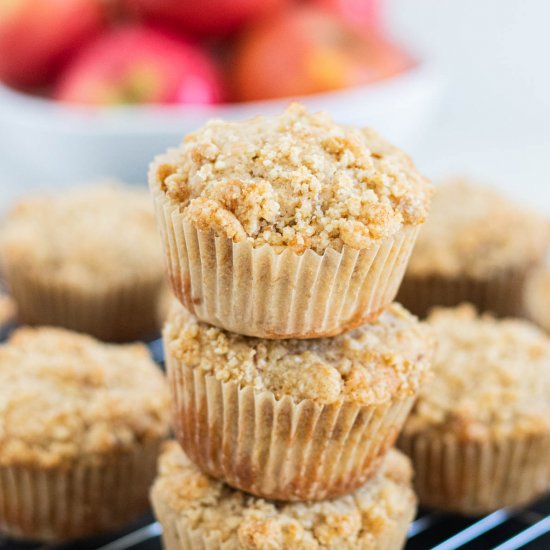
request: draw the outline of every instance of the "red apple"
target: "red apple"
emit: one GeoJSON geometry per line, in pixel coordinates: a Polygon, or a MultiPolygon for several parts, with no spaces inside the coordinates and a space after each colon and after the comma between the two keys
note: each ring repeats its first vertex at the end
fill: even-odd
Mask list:
{"type": "Polygon", "coordinates": [[[26,87],[46,84],[72,54],[75,49],[79,47],[101,30],[106,23],[101,0],[0,0],[0,80],[17,87],[26,87]]]}
{"type": "Polygon", "coordinates": [[[264,20],[255,24],[246,31],[237,44],[233,61],[233,89],[236,99],[242,101],[291,96],[298,96],[327,91],[373,82],[396,74],[411,66],[411,59],[402,50],[375,33],[366,33],[321,9],[307,6],[299,6],[293,10],[280,14],[276,19],[264,20]]]}
{"type": "Polygon", "coordinates": [[[198,47],[189,43],[167,31],[155,28],[139,26],[129,26],[112,30],[99,37],[82,50],[62,75],[56,87],[54,96],[59,100],[86,104],[176,103],[207,104],[220,101],[222,96],[220,79],[217,68],[207,54],[198,47]]]}
{"type": "Polygon", "coordinates": [[[176,27],[194,35],[205,36],[223,36],[231,33],[250,21],[274,11],[287,4],[293,0],[123,0],[126,7],[131,11],[151,20],[176,27]]]}
{"type": "Polygon", "coordinates": [[[375,29],[380,27],[380,0],[309,0],[312,5],[325,9],[342,18],[350,24],[365,29],[375,29]]]}

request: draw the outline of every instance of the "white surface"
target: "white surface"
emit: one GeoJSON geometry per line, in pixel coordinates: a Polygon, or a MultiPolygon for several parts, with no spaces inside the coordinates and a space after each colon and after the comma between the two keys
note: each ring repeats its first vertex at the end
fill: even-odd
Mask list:
{"type": "Polygon", "coordinates": [[[446,91],[438,117],[423,142],[416,147],[414,157],[427,174],[435,178],[457,173],[470,174],[499,185],[508,192],[550,213],[550,62],[550,2],[545,0],[387,0],[388,19],[394,32],[427,53],[440,75],[446,79],[446,91]]]}

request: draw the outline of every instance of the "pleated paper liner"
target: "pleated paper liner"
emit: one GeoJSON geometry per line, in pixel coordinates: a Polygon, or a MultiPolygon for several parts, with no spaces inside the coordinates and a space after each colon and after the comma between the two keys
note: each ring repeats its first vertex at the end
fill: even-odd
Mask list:
{"type": "Polygon", "coordinates": [[[375,472],[381,458],[394,443],[414,401],[414,396],[398,399],[380,404],[363,406],[343,402],[324,406],[307,399],[296,404],[289,396],[277,400],[271,392],[255,392],[251,387],[241,388],[234,382],[222,382],[198,369],[190,369],[168,354],[167,361],[168,373],[173,397],[175,434],[186,454],[206,473],[244,491],[268,499],[293,501],[320,500],[349,493],[365,483],[375,472]]]}
{"type": "Polygon", "coordinates": [[[434,276],[418,277],[406,274],[399,289],[397,300],[412,313],[420,317],[425,317],[433,306],[442,306],[451,307],[466,302],[473,303],[480,312],[488,311],[500,317],[516,317],[524,315],[523,297],[525,281],[530,269],[503,272],[488,279],[477,279],[465,277],[449,278],[434,276]]]}
{"type": "Polygon", "coordinates": [[[415,488],[421,504],[427,506],[467,515],[483,515],[507,506],[523,505],[537,498],[550,488],[550,435],[510,438],[484,442],[460,440],[451,434],[443,435],[421,433],[416,435],[401,434],[398,447],[411,458],[415,472],[415,488]]]}
{"type": "Polygon", "coordinates": [[[288,248],[278,253],[268,244],[255,249],[249,241],[235,243],[212,232],[201,232],[181,214],[178,205],[171,202],[154,181],[151,185],[166,258],[166,265],[174,292],[181,302],[202,321],[240,334],[272,339],[285,338],[311,338],[335,335],[374,319],[394,300],[418,232],[418,227],[405,226],[393,237],[374,244],[370,249],[358,250],[346,247],[340,252],[330,248],[322,255],[310,250],[300,255],[288,248]]]}
{"type": "MultiPolygon", "coordinates": [[[[232,541],[224,541],[218,532],[194,527],[192,522],[183,517],[178,517],[169,507],[160,494],[153,489],[152,496],[152,501],[155,514],[163,529],[162,541],[164,550],[236,550],[232,541]]],[[[357,546],[353,546],[353,550],[398,550],[404,547],[406,539],[408,528],[416,513],[416,506],[412,500],[410,506],[404,513],[396,514],[390,523],[367,538],[357,546]]],[[[341,546],[342,549],[347,548],[351,550],[351,546],[341,546]]],[[[283,547],[272,546],[279,549],[283,547]]]]}
{"type": "Polygon", "coordinates": [[[158,303],[163,283],[162,278],[145,278],[137,276],[133,279],[116,286],[101,288],[95,287],[89,288],[76,286],[54,280],[37,272],[30,272],[11,261],[9,257],[3,257],[3,275],[11,294],[17,303],[19,321],[25,324],[58,326],[89,334],[105,341],[121,342],[152,337],[158,332],[158,303]]]}
{"type": "Polygon", "coordinates": [[[117,454],[96,463],[84,463],[66,467],[44,468],[25,466],[0,466],[0,533],[11,537],[34,540],[59,541],[94,535],[118,529],[139,518],[148,508],[148,493],[156,472],[156,463],[160,448],[161,441],[151,441],[129,452],[117,454]]]}

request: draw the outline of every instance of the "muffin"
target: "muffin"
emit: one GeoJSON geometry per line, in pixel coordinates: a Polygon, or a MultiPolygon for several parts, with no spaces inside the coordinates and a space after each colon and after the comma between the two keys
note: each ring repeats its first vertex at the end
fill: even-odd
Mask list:
{"type": "Polygon", "coordinates": [[[199,322],[180,306],[172,311],[163,331],[168,374],[173,397],[175,433],[185,452],[205,473],[222,480],[234,487],[261,497],[280,500],[319,500],[351,492],[364,483],[373,473],[383,455],[394,443],[430,366],[433,343],[427,328],[396,304],[389,307],[375,323],[329,339],[277,341],[241,336],[199,322]]]}
{"type": "Polygon", "coordinates": [[[189,460],[176,443],[166,444],[159,463],[159,474],[153,486],[151,497],[155,513],[163,528],[163,542],[166,550],[240,550],[289,550],[320,549],[356,550],[363,549],[396,550],[404,545],[408,526],[415,514],[416,500],[410,485],[412,474],[410,462],[400,453],[392,448],[384,458],[375,476],[362,487],[353,493],[334,500],[315,503],[273,503],[235,490],[205,475],[189,460]]]}
{"type": "Polygon", "coordinates": [[[162,253],[149,196],[145,190],[119,184],[102,183],[61,192],[56,195],[30,197],[17,204],[8,215],[0,232],[0,260],[6,284],[17,303],[21,323],[35,325],[53,325],[87,333],[104,340],[126,341],[150,337],[158,331],[157,304],[164,280],[162,253]]]}
{"type": "Polygon", "coordinates": [[[421,504],[470,515],[484,514],[505,506],[520,505],[535,499],[550,487],[550,339],[529,322],[510,319],[500,321],[488,316],[477,317],[473,306],[464,305],[454,309],[437,309],[428,320],[439,342],[434,362],[434,377],[423,388],[401,435],[398,446],[412,458],[416,474],[415,483],[421,504]]]}
{"type": "Polygon", "coordinates": [[[546,266],[541,266],[530,274],[526,282],[524,300],[524,314],[531,320],[543,328],[550,333],[550,267],[546,266]]]}
{"type": "Polygon", "coordinates": [[[168,388],[161,372],[151,360],[145,346],[137,344],[120,346],[103,344],[89,337],[57,328],[21,328],[6,343],[0,346],[0,532],[11,537],[30,539],[61,540],[90,535],[118,528],[140,517],[148,509],[148,491],[156,473],[156,461],[161,445],[167,434],[169,421],[168,388]]]}
{"type": "Polygon", "coordinates": [[[454,306],[464,302],[472,302],[481,311],[489,311],[499,316],[517,316],[522,314],[523,291],[525,278],[532,268],[544,258],[550,242],[550,225],[544,217],[502,196],[496,190],[463,180],[453,180],[436,188],[429,220],[423,228],[417,241],[397,299],[415,314],[424,317],[433,305],[454,306]]]}
{"type": "Polygon", "coordinates": [[[182,145],[158,157],[151,165],[149,179],[155,202],[171,283],[178,298],[200,320],[230,331],[260,338],[313,338],[335,335],[374,319],[394,299],[419,228],[427,215],[432,186],[417,172],[410,158],[370,130],[337,125],[324,114],[309,114],[303,106],[293,105],[277,118],[258,117],[242,122],[211,121],[205,127],[187,136],[182,145]]]}

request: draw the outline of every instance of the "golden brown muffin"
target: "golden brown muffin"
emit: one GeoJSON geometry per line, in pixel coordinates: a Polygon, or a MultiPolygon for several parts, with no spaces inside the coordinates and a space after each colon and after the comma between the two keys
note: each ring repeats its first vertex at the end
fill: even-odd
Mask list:
{"type": "Polygon", "coordinates": [[[125,341],[152,336],[158,329],[156,314],[157,304],[164,280],[161,248],[155,224],[154,213],[147,193],[143,189],[117,184],[102,183],[61,192],[57,195],[28,197],[17,204],[8,215],[0,232],[0,256],[6,283],[17,303],[21,321],[27,324],[55,325],[91,334],[104,340],[125,341]]]}
{"type": "Polygon", "coordinates": [[[423,381],[428,373],[433,349],[433,341],[427,328],[395,303],[374,323],[330,339],[274,341],[237,335],[199,322],[180,306],[172,311],[164,330],[164,338],[168,372],[173,394],[175,429],[177,437],[189,457],[207,473],[239,489],[267,498],[286,500],[317,500],[347,493],[362,485],[373,472],[381,456],[393,445],[423,381]]]}
{"type": "Polygon", "coordinates": [[[234,332],[265,338],[311,338],[336,334],[374,317],[393,300],[418,230],[426,219],[432,187],[417,171],[409,157],[370,130],[337,125],[324,114],[309,114],[303,106],[293,105],[278,117],[258,117],[242,122],[211,121],[205,127],[187,136],[182,145],[158,157],[151,166],[149,181],[155,200],[170,276],[176,295],[199,319],[234,332]]]}
{"type": "Polygon", "coordinates": [[[489,316],[477,317],[473,306],[463,305],[454,309],[436,309],[428,319],[438,341],[433,378],[423,388],[401,435],[399,446],[412,458],[416,473],[416,487],[422,504],[468,514],[482,514],[504,506],[522,504],[535,498],[550,487],[550,470],[548,463],[550,446],[550,339],[533,325],[525,321],[509,319],[499,321],[489,316]]]}
{"type": "Polygon", "coordinates": [[[415,514],[416,500],[410,485],[412,473],[408,460],[400,453],[392,449],[387,453],[374,477],[352,494],[332,500],[315,503],[273,503],[235,490],[203,474],[185,455],[175,442],[167,444],[160,460],[159,473],[152,490],[152,501],[156,515],[163,528],[163,542],[166,550],[191,550],[198,548],[233,550],[318,550],[327,549],[350,550],[397,550],[403,546],[408,526],[415,514]]]}
{"type": "Polygon", "coordinates": [[[436,188],[429,220],[421,231],[413,251],[407,271],[397,298],[416,315],[424,316],[433,305],[454,306],[466,301],[474,303],[480,311],[490,311],[499,316],[522,315],[522,299],[525,277],[534,265],[542,260],[550,244],[550,224],[543,216],[532,211],[503,196],[497,190],[464,180],[453,180],[436,188]]]}
{"type": "Polygon", "coordinates": [[[54,540],[80,537],[118,528],[140,516],[147,508],[147,493],[156,471],[156,460],[160,446],[167,434],[169,421],[168,390],[163,375],[151,359],[145,346],[139,344],[120,346],[102,344],[90,337],[55,328],[24,328],[16,331],[0,351],[0,531],[12,537],[54,540]]]}

